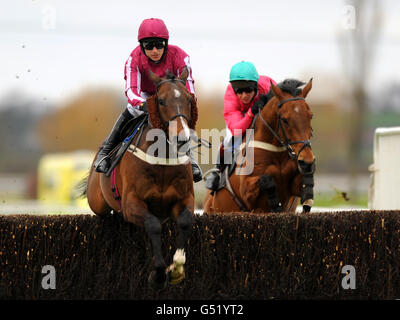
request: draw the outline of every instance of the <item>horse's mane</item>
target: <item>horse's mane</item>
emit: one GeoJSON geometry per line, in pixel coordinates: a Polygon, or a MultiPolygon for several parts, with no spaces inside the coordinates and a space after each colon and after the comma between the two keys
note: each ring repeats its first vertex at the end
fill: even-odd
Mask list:
{"type": "MultiPolygon", "coordinates": [[[[300,81],[296,79],[286,79],[276,85],[282,90],[290,94],[294,97],[295,97],[300,94],[302,90],[298,87],[305,85],[305,82],[300,81]]],[[[273,96],[274,98],[274,94],[271,88],[267,94],[268,100],[269,101],[273,96]]]]}

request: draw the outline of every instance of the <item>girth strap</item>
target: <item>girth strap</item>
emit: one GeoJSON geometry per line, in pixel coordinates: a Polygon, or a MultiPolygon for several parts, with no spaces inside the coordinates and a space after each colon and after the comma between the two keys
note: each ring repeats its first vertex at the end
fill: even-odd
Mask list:
{"type": "Polygon", "coordinates": [[[248,210],[246,206],[237,196],[234,191],[230,182],[229,177],[228,170],[224,170],[226,182],[226,188],[232,196],[233,199],[240,209],[242,211],[247,212],[248,210]]]}

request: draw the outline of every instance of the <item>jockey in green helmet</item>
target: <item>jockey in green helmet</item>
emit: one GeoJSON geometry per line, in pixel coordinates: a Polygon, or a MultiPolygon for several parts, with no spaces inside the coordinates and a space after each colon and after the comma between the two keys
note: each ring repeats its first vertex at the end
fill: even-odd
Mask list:
{"type": "MultiPolygon", "coordinates": [[[[241,61],[232,66],[229,76],[229,83],[226,90],[224,98],[224,117],[227,128],[227,134],[219,150],[219,159],[215,167],[210,173],[206,180],[206,187],[211,190],[216,191],[218,187],[220,178],[220,173],[225,169],[225,163],[232,163],[227,159],[224,163],[224,148],[228,149],[233,152],[239,146],[237,145],[232,145],[232,136],[242,136],[250,126],[254,118],[258,113],[260,109],[264,107],[268,100],[267,95],[270,89],[270,83],[276,84],[276,82],[267,76],[259,75],[253,63],[246,61],[241,61]]],[[[238,145],[241,139],[234,139],[238,145]]]]}

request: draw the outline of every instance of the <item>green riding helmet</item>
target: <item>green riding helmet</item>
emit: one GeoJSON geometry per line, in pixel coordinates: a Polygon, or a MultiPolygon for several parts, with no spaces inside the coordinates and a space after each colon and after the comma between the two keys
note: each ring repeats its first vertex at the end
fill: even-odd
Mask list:
{"type": "Polygon", "coordinates": [[[230,82],[235,81],[251,81],[258,82],[259,76],[259,75],[253,63],[244,61],[235,64],[231,69],[229,79],[230,82]]]}

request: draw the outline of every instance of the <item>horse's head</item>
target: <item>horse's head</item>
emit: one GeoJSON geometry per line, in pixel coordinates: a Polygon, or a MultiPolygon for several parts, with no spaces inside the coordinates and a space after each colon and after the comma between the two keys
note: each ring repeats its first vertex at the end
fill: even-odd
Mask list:
{"type": "Polygon", "coordinates": [[[189,74],[186,66],[179,77],[167,73],[167,77],[161,78],[149,70],[149,75],[157,89],[156,94],[149,98],[147,101],[150,122],[154,128],[159,128],[166,132],[169,141],[175,144],[179,147],[186,143],[190,140],[191,134],[190,129],[194,130],[198,116],[195,96],[187,90],[185,84],[189,74]]]}
{"type": "Polygon", "coordinates": [[[305,99],[312,87],[312,78],[301,91],[298,86],[305,84],[296,80],[285,80],[282,84],[276,85],[271,84],[271,89],[275,97],[274,102],[270,101],[276,109],[277,114],[278,128],[277,133],[280,137],[282,143],[288,150],[291,157],[298,160],[299,167],[300,171],[305,171],[312,170],[315,158],[311,148],[311,143],[310,141],[312,134],[311,120],[313,115],[310,108],[306,102],[305,99]]]}

